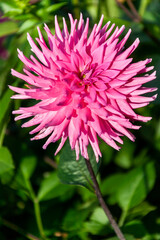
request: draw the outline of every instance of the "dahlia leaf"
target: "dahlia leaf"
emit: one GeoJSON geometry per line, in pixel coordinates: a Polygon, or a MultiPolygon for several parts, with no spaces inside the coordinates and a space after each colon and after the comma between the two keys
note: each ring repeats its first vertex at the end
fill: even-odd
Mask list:
{"type": "Polygon", "coordinates": [[[103,196],[108,195],[112,195],[112,196],[114,195],[115,196],[121,184],[121,181],[122,183],[125,176],[124,174],[120,173],[115,173],[117,174],[112,174],[112,175],[107,177],[102,183],[101,185],[101,189],[103,196]]]}
{"type": "MultiPolygon", "coordinates": [[[[148,233],[147,229],[146,228],[146,227],[141,220],[134,220],[129,222],[125,225],[124,230],[124,231],[128,232],[132,234],[133,234],[135,240],[136,239],[146,239],[142,237],[146,237],[146,236],[148,233]]],[[[126,238],[127,240],[130,238],[126,238]]],[[[150,239],[152,238],[147,238],[150,239]]]]}
{"type": "Polygon", "coordinates": [[[143,202],[129,211],[129,216],[128,214],[127,219],[131,220],[136,218],[140,218],[141,216],[141,218],[145,216],[149,213],[156,210],[156,206],[151,205],[147,202],[145,201],[143,202]]]}
{"type": "Polygon", "coordinates": [[[96,221],[88,221],[84,223],[85,230],[89,233],[94,234],[92,235],[97,235],[102,236],[106,235],[112,232],[112,231],[110,227],[100,223],[96,221]]]}
{"type": "Polygon", "coordinates": [[[5,147],[1,147],[0,150],[0,176],[6,172],[10,172],[9,171],[14,169],[14,166],[12,157],[10,151],[5,147]]]}
{"type": "Polygon", "coordinates": [[[12,92],[10,89],[6,90],[6,92],[5,92],[0,100],[0,124],[3,119],[8,109],[9,105],[11,101],[10,97],[12,96],[12,92]]]}
{"type": "Polygon", "coordinates": [[[96,207],[92,215],[91,216],[91,220],[96,221],[106,226],[107,223],[108,225],[109,221],[102,208],[101,207],[97,207],[97,209],[96,207]]]}
{"type": "Polygon", "coordinates": [[[149,4],[150,4],[151,0],[141,0],[140,2],[139,11],[138,11],[141,17],[142,16],[143,17],[146,9],[149,4]]]}
{"type": "Polygon", "coordinates": [[[46,176],[43,180],[40,187],[38,194],[38,200],[40,201],[44,201],[58,197],[59,197],[65,194],[66,193],[67,195],[69,190],[72,194],[72,191],[70,187],[66,185],[63,185],[60,181],[57,176],[57,172],[52,172],[54,173],[50,173],[47,177],[46,176]]]}
{"type": "MultiPolygon", "coordinates": [[[[74,208],[70,208],[67,212],[64,218],[63,223],[61,223],[63,227],[63,231],[64,230],[68,232],[72,232],[71,233],[73,237],[76,231],[76,236],[78,231],[79,234],[80,233],[82,229],[83,224],[86,219],[88,216],[91,210],[89,207],[87,208],[82,209],[74,208]]],[[[85,238],[79,238],[82,239],[87,239],[85,238]]],[[[77,239],[76,237],[75,239],[77,239]]]]}
{"type": "Polygon", "coordinates": [[[53,13],[52,12],[56,11],[68,3],[66,2],[63,2],[59,3],[55,3],[52,5],[50,5],[47,9],[46,7],[46,11],[49,13],[53,13]]]}
{"type": "Polygon", "coordinates": [[[31,28],[37,24],[37,19],[31,18],[33,19],[28,19],[23,23],[19,29],[19,33],[21,33],[31,28]]]}
{"type": "MultiPolygon", "coordinates": [[[[75,151],[71,150],[68,141],[63,148],[62,152],[60,155],[60,159],[58,169],[58,176],[62,183],[66,184],[81,185],[91,190],[93,190],[92,188],[92,184],[88,170],[86,166],[84,158],[81,155],[79,159],[79,160],[76,161],[76,156],[75,151]]],[[[95,174],[97,175],[99,168],[100,164],[100,160],[97,164],[96,159],[90,147],[88,150],[90,160],[95,174]]]]}
{"type": "Polygon", "coordinates": [[[141,167],[135,169],[131,171],[127,174],[123,180],[122,184],[121,184],[117,193],[117,199],[119,204],[123,210],[127,212],[130,209],[141,203],[145,198],[149,192],[153,187],[155,182],[156,175],[154,162],[150,162],[145,165],[141,167]]]}
{"type": "Polygon", "coordinates": [[[6,21],[0,24],[0,37],[6,36],[14,33],[18,31],[18,27],[17,23],[16,23],[12,21],[6,21]]]}
{"type": "Polygon", "coordinates": [[[14,181],[12,181],[10,186],[14,189],[18,189],[23,191],[23,195],[25,192],[25,196],[30,196],[32,198],[33,196],[31,192],[32,192],[31,184],[30,179],[33,174],[34,171],[36,167],[37,159],[35,155],[27,155],[23,157],[19,166],[19,168],[15,175],[13,179],[12,180],[14,181]]]}
{"type": "Polygon", "coordinates": [[[24,157],[22,161],[21,160],[20,168],[22,172],[25,179],[29,179],[32,175],[34,171],[36,166],[37,160],[34,155],[30,155],[32,156],[28,156],[24,157]]]}
{"type": "Polygon", "coordinates": [[[108,234],[112,232],[112,231],[109,225],[109,221],[101,207],[96,207],[93,212],[93,213],[90,218],[89,221],[85,222],[84,224],[86,231],[92,234],[99,235],[99,236],[103,236],[108,234]]]}

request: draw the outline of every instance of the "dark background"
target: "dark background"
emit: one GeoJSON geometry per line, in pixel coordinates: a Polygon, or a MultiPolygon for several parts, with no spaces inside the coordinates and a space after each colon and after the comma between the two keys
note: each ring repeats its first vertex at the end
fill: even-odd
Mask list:
{"type": "MultiPolygon", "coordinates": [[[[90,17],[90,27],[99,20],[102,13],[104,14],[104,24],[109,20],[119,26],[124,24],[126,28],[124,35],[132,27],[132,33],[126,45],[127,47],[139,36],[140,44],[132,56],[135,62],[149,58],[153,59],[151,66],[154,65],[157,72],[157,80],[150,82],[147,86],[159,87],[160,71],[160,0],[116,0],[71,0],[65,1],[39,0],[0,0],[1,17],[0,24],[0,151],[0,240],[6,240],[41,239],[97,240],[106,239],[117,239],[108,222],[107,218],[98,204],[95,195],[84,187],[62,184],[57,175],[57,168],[62,152],[54,158],[54,152],[58,144],[51,144],[45,151],[41,148],[46,140],[30,141],[29,130],[20,127],[23,121],[14,122],[14,117],[11,112],[21,106],[33,105],[33,102],[10,99],[12,92],[8,89],[8,85],[23,86],[24,82],[11,76],[9,69],[13,68],[21,72],[23,66],[17,56],[17,47],[28,57],[31,53],[26,37],[26,32],[30,33],[33,38],[38,36],[36,26],[40,26],[45,37],[43,23],[47,24],[54,34],[54,15],[57,14],[61,28],[63,16],[69,24],[68,13],[72,13],[75,18],[79,18],[80,11],[85,17],[90,17]],[[41,213],[41,221],[40,216],[39,209],[41,213]]],[[[150,122],[143,124],[141,130],[132,132],[136,135],[135,144],[124,137],[124,144],[119,152],[101,142],[100,147],[103,154],[98,179],[103,195],[113,214],[126,236],[127,240],[137,239],[148,240],[160,240],[160,131],[159,96],[156,101],[144,108],[138,109],[137,113],[154,118],[150,122]]],[[[65,146],[63,153],[70,154],[65,146]]],[[[71,158],[71,162],[76,161],[71,158]]]]}

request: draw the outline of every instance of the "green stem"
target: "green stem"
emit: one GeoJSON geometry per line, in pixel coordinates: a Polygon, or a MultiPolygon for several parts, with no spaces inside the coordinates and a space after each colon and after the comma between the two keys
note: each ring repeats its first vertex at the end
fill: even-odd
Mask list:
{"type": "Polygon", "coordinates": [[[30,193],[31,198],[33,202],[34,207],[34,211],[37,225],[40,235],[42,239],[43,240],[47,240],[47,239],[44,233],[44,229],[43,227],[41,215],[40,210],[40,206],[39,201],[35,194],[33,189],[29,180],[27,178],[26,183],[28,187],[28,189],[30,193]]]}
{"type": "Polygon", "coordinates": [[[39,202],[37,198],[34,198],[34,202],[33,200],[34,206],[34,210],[37,224],[38,230],[39,228],[40,235],[44,240],[47,239],[44,233],[44,232],[41,216],[40,211],[40,207],[39,202]]]}

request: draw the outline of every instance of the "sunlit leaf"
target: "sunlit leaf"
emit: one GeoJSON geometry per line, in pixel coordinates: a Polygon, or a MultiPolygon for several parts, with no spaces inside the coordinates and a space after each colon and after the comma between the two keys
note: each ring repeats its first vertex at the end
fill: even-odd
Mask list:
{"type": "Polygon", "coordinates": [[[45,178],[44,179],[41,184],[40,187],[38,194],[38,197],[39,201],[43,201],[51,199],[62,196],[62,195],[67,194],[68,191],[72,191],[71,187],[63,184],[60,181],[57,176],[57,172],[54,172],[50,174],[45,178]]]}
{"type": "MultiPolygon", "coordinates": [[[[15,1],[11,0],[1,0],[0,5],[0,6],[3,10],[4,13],[7,13],[11,11],[18,11],[18,7],[15,1]]],[[[21,12],[21,9],[19,9],[19,12],[21,12]]]]}
{"type": "Polygon", "coordinates": [[[49,6],[49,7],[45,10],[49,13],[53,12],[59,9],[68,3],[66,2],[62,2],[60,3],[56,3],[49,6]]]}
{"type": "Polygon", "coordinates": [[[121,186],[119,188],[117,195],[118,202],[124,211],[128,211],[131,208],[137,205],[144,200],[147,195],[154,185],[156,176],[155,170],[155,166],[153,162],[149,162],[149,163],[141,167],[135,169],[126,174],[121,186]]]}
{"type": "Polygon", "coordinates": [[[142,15],[142,18],[147,7],[151,1],[152,0],[141,0],[140,2],[139,11],[138,11],[141,17],[142,15]]]}
{"type": "Polygon", "coordinates": [[[122,182],[125,177],[125,175],[120,173],[116,173],[118,174],[113,174],[110,176],[106,177],[106,179],[102,182],[101,186],[101,190],[103,194],[103,195],[107,195],[107,194],[109,195],[117,193],[118,190],[122,182]]]}
{"type": "Polygon", "coordinates": [[[23,174],[23,176],[27,179],[28,179],[32,176],[33,172],[35,169],[37,161],[36,156],[32,155],[30,156],[25,156],[22,160],[20,164],[20,169],[23,174]]]}
{"type": "Polygon", "coordinates": [[[18,26],[16,22],[10,21],[6,21],[1,23],[0,24],[0,37],[6,36],[17,32],[18,30],[18,26]]]}
{"type": "Polygon", "coordinates": [[[90,219],[93,221],[98,222],[101,224],[104,224],[105,225],[109,223],[109,221],[106,215],[101,207],[97,207],[94,211],[93,214],[92,214],[90,219]]]}
{"type": "Polygon", "coordinates": [[[101,224],[100,222],[96,221],[88,221],[84,223],[84,228],[85,226],[86,231],[94,235],[98,235],[103,236],[108,234],[112,232],[112,230],[110,226],[111,225],[101,224]]]}
{"type": "Polygon", "coordinates": [[[21,26],[19,29],[19,33],[21,33],[29,29],[37,24],[37,19],[27,19],[21,26]]]}
{"type": "Polygon", "coordinates": [[[121,13],[120,9],[117,4],[116,1],[110,0],[105,1],[108,3],[104,4],[104,7],[107,7],[107,9],[109,13],[110,14],[108,14],[110,18],[115,17],[118,15],[122,14],[121,13]]]}

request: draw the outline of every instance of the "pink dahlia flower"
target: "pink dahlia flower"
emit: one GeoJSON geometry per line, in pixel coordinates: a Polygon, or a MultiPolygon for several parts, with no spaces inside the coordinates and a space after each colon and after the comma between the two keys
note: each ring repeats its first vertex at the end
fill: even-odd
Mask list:
{"type": "Polygon", "coordinates": [[[41,139],[48,136],[48,139],[43,147],[45,149],[49,143],[62,139],[55,154],[57,154],[69,137],[71,149],[75,149],[77,158],[79,158],[79,153],[88,160],[87,146],[91,144],[97,160],[101,154],[97,137],[98,136],[115,149],[120,150],[115,142],[123,143],[121,136],[126,136],[134,142],[135,136],[127,129],[137,129],[141,128],[132,124],[135,121],[141,121],[146,122],[152,118],[141,116],[135,113],[134,109],[145,106],[155,99],[155,95],[151,97],[141,96],[146,93],[153,92],[157,88],[152,88],[142,87],[143,84],[155,79],[155,72],[148,74],[148,72],[154,68],[145,66],[152,61],[148,59],[133,64],[130,56],[140,43],[138,38],[129,48],[123,48],[131,32],[130,29],[120,42],[119,37],[124,30],[125,26],[114,28],[115,24],[112,24],[109,28],[110,22],[102,27],[103,15],[98,24],[95,24],[89,35],[89,20],[88,17],[85,24],[81,13],[79,22],[69,14],[71,28],[69,32],[64,17],[63,20],[63,30],[61,31],[55,15],[55,36],[51,33],[46,24],[44,28],[47,34],[49,42],[49,48],[46,44],[38,27],[39,38],[35,38],[41,49],[36,45],[28,33],[28,40],[32,50],[36,56],[31,55],[29,60],[22,52],[18,50],[19,59],[25,64],[24,75],[12,69],[12,75],[24,80],[28,85],[28,89],[9,86],[10,88],[19,94],[13,96],[14,99],[37,99],[38,103],[30,107],[22,107],[12,113],[17,114],[21,114],[14,119],[17,120],[32,117],[29,121],[23,124],[22,127],[28,127],[38,125],[29,133],[33,134],[38,133],[32,140],[41,139]]]}

